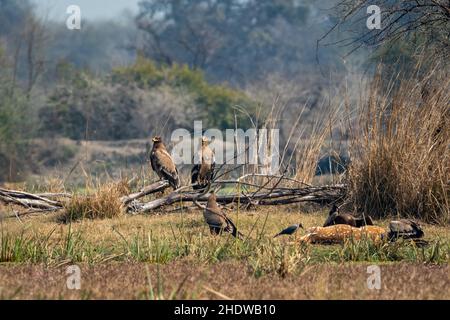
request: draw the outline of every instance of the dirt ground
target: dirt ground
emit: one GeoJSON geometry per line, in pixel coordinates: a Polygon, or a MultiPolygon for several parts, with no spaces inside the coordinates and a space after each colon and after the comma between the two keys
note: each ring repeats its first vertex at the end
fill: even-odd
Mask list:
{"type": "Polygon", "coordinates": [[[298,276],[289,275],[285,278],[276,275],[264,276],[257,278],[251,275],[243,264],[227,262],[210,265],[198,265],[188,261],[177,261],[162,266],[140,263],[111,263],[96,265],[81,265],[81,290],[68,290],[67,285],[66,266],[47,268],[41,265],[31,265],[13,266],[4,264],[0,266],[0,296],[4,299],[177,299],[360,299],[450,299],[450,270],[448,266],[443,266],[412,264],[391,264],[381,265],[381,290],[367,288],[367,264],[317,265],[307,268],[298,276]]]}
{"type": "MultiPolygon", "coordinates": [[[[450,232],[447,226],[424,225],[426,240],[443,242],[439,252],[433,253],[433,245],[426,249],[426,259],[421,259],[420,250],[411,248],[406,251],[393,251],[389,253],[401,255],[402,259],[365,255],[360,260],[346,261],[354,248],[338,246],[310,247],[304,252],[294,242],[296,236],[273,239],[273,235],[283,227],[300,222],[306,227],[320,225],[326,217],[327,211],[302,212],[297,207],[287,207],[282,210],[270,208],[237,214],[230,213],[242,232],[252,239],[245,245],[233,242],[229,237],[211,237],[204,223],[201,212],[132,216],[127,215],[111,219],[83,220],[69,225],[61,223],[56,215],[0,219],[0,246],[0,299],[284,299],[450,299],[450,269],[446,261],[450,232]],[[74,263],[81,268],[81,290],[68,290],[66,268],[74,263]],[[368,290],[367,282],[370,275],[366,269],[372,264],[381,267],[381,289],[368,290]],[[437,263],[427,263],[434,254],[438,255],[437,263]],[[288,271],[283,278],[280,268],[288,271]]],[[[381,225],[386,225],[388,221],[376,221],[381,225]]],[[[9,208],[4,208],[3,212],[10,215],[9,208]]]]}

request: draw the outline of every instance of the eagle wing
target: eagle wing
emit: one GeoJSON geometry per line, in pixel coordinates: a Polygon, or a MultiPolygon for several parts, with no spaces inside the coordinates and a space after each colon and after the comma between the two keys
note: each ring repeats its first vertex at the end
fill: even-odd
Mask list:
{"type": "MultiPolygon", "coordinates": [[[[197,183],[198,181],[199,174],[201,165],[199,164],[195,164],[191,171],[191,182],[193,185],[197,183]]],[[[198,186],[194,186],[194,189],[198,189],[198,186]]]]}
{"type": "Polygon", "coordinates": [[[223,230],[230,233],[235,237],[241,239],[244,237],[237,229],[235,225],[230,218],[227,217],[220,209],[216,208],[205,208],[204,212],[204,216],[205,220],[210,227],[219,228],[223,228],[223,230]]]}
{"type": "Polygon", "coordinates": [[[179,188],[180,183],[179,178],[178,171],[174,163],[172,158],[169,153],[165,150],[158,149],[153,151],[151,157],[151,161],[152,169],[157,173],[159,177],[168,180],[171,186],[176,189],[179,188]]]}
{"type": "Polygon", "coordinates": [[[227,224],[227,217],[219,210],[221,209],[211,208],[205,208],[204,213],[204,217],[207,224],[212,227],[219,227],[221,228],[226,226],[227,224]]]}
{"type": "Polygon", "coordinates": [[[327,227],[335,224],[335,220],[338,215],[338,214],[339,213],[335,212],[333,213],[327,217],[327,218],[323,226],[323,227],[327,227]]]}
{"type": "Polygon", "coordinates": [[[415,222],[411,220],[405,219],[395,220],[390,222],[389,227],[389,236],[387,236],[391,239],[395,239],[400,237],[406,239],[415,239],[423,237],[424,233],[420,225],[415,222]]]}

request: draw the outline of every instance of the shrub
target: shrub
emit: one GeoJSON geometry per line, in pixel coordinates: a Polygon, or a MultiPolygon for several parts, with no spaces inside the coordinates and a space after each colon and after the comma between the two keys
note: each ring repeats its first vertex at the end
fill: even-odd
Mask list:
{"type": "Polygon", "coordinates": [[[376,217],[383,217],[389,215],[397,215],[407,217],[416,217],[429,222],[449,222],[450,204],[450,111],[448,103],[450,98],[450,82],[447,76],[445,80],[432,82],[423,80],[411,79],[403,81],[395,93],[382,95],[379,90],[382,86],[378,77],[371,86],[367,102],[360,108],[359,129],[355,131],[352,143],[352,162],[348,174],[351,197],[355,206],[376,217]]]}
{"type": "MultiPolygon", "coordinates": [[[[198,111],[198,115],[207,120],[207,126],[225,129],[234,127],[234,111],[233,107],[239,105],[249,110],[250,115],[254,105],[250,98],[240,91],[232,89],[225,85],[216,85],[210,84],[205,80],[203,72],[198,69],[192,69],[185,65],[174,64],[169,66],[164,65],[156,66],[152,61],[139,56],[133,66],[115,69],[112,73],[111,77],[113,84],[118,84],[136,86],[140,89],[149,90],[166,86],[179,89],[194,98],[194,102],[198,111]],[[210,114],[214,114],[213,118],[210,114]]],[[[245,128],[250,126],[249,120],[238,112],[240,126],[245,128]]]]}
{"type": "Polygon", "coordinates": [[[120,199],[121,197],[129,192],[128,186],[126,182],[122,181],[117,183],[107,183],[96,187],[93,192],[87,195],[74,195],[65,205],[65,209],[64,218],[66,222],[87,218],[92,219],[101,218],[99,219],[116,217],[123,214],[122,203],[120,199]]]}

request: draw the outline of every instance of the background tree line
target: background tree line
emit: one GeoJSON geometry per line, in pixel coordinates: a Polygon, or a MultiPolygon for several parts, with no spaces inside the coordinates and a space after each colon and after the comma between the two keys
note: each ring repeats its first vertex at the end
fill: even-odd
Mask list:
{"type": "Polygon", "coordinates": [[[64,137],[77,140],[113,140],[143,138],[163,130],[167,133],[178,127],[191,128],[194,119],[204,121],[205,125],[224,129],[233,127],[236,116],[242,128],[252,125],[248,116],[236,111],[236,105],[255,119],[270,110],[275,99],[284,105],[282,135],[287,136],[300,107],[307,105],[307,113],[324,112],[323,106],[333,93],[323,88],[341,86],[350,71],[368,72],[380,62],[387,66],[386,78],[417,63],[418,47],[424,52],[440,58],[445,63],[448,53],[449,7],[447,1],[384,1],[380,3],[389,28],[377,34],[365,28],[365,1],[352,2],[332,0],[318,2],[310,0],[230,0],[183,0],[141,1],[137,16],[124,16],[116,21],[85,21],[82,30],[75,32],[67,30],[63,24],[38,16],[29,1],[0,0],[0,177],[18,178],[22,171],[33,167],[30,150],[31,139],[64,137]]]}

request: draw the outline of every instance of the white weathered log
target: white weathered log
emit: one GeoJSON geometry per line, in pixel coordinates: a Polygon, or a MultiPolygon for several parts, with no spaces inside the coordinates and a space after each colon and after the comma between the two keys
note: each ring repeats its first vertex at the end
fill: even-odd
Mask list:
{"type": "MultiPolygon", "coordinates": [[[[29,193],[22,191],[13,190],[9,190],[2,188],[0,188],[0,196],[2,196],[8,198],[19,200],[24,200],[23,203],[39,203],[43,202],[56,207],[61,207],[62,205],[59,201],[51,200],[45,197],[38,195],[29,193]]],[[[22,201],[18,201],[19,204],[22,201]]]]}
{"type": "MultiPolygon", "coordinates": [[[[337,201],[345,195],[346,185],[334,185],[332,186],[310,187],[295,189],[288,190],[284,188],[280,190],[276,189],[269,193],[260,192],[251,197],[241,194],[217,195],[217,202],[223,204],[233,203],[264,205],[276,205],[289,204],[301,202],[316,202],[316,203],[337,201]]],[[[170,205],[180,202],[203,202],[207,201],[208,195],[203,195],[196,193],[183,193],[173,192],[167,196],[150,201],[139,205],[139,213],[147,213],[161,208],[170,205]]]]}
{"type": "Polygon", "coordinates": [[[164,190],[170,186],[168,181],[167,180],[163,180],[154,183],[141,189],[139,192],[128,195],[121,198],[121,201],[126,205],[132,202],[133,201],[148,195],[159,192],[164,190]]]}
{"type": "Polygon", "coordinates": [[[52,205],[44,201],[30,199],[20,198],[16,198],[0,194],[0,200],[8,204],[13,204],[21,206],[27,208],[33,208],[49,210],[58,210],[62,208],[62,206],[60,206],[52,205]]]}

